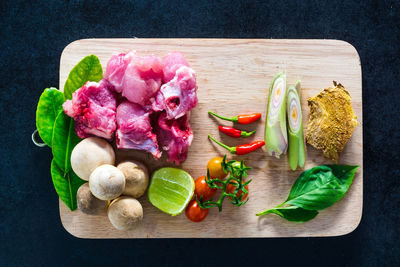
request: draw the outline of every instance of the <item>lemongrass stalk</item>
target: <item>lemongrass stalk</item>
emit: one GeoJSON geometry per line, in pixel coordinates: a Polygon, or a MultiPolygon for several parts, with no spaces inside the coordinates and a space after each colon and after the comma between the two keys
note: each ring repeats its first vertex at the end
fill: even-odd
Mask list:
{"type": "Polygon", "coordinates": [[[294,86],[290,86],[287,91],[287,107],[288,127],[289,145],[288,149],[288,153],[289,165],[292,170],[296,170],[297,166],[303,169],[305,161],[305,148],[303,130],[303,124],[302,117],[301,104],[298,91],[299,92],[301,88],[301,84],[299,80],[297,80],[294,86]]]}
{"type": "Polygon", "coordinates": [[[282,72],[274,77],[271,83],[269,90],[268,103],[266,123],[265,130],[265,137],[266,147],[268,154],[277,158],[281,155],[286,153],[288,141],[287,140],[286,115],[286,74],[282,72]]]}

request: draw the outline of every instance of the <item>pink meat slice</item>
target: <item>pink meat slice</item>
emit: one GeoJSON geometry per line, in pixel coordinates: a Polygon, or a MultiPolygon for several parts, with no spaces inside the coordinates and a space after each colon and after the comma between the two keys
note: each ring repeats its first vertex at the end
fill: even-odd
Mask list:
{"type": "Polygon", "coordinates": [[[164,83],[166,83],[173,79],[175,76],[176,72],[181,66],[185,66],[189,67],[188,63],[185,59],[182,53],[178,52],[171,52],[164,56],[162,61],[163,67],[163,79],[164,83]]]}
{"type": "Polygon", "coordinates": [[[189,124],[189,115],[187,114],[182,117],[178,119],[168,120],[164,112],[160,114],[158,121],[158,126],[156,130],[159,142],[163,149],[163,150],[167,151],[169,157],[169,161],[173,162],[178,165],[185,161],[187,157],[188,148],[193,140],[193,132],[189,124]]]}
{"type": "Polygon", "coordinates": [[[149,152],[156,158],[161,158],[161,153],[158,146],[156,135],[152,132],[152,128],[150,122],[150,113],[146,111],[143,107],[138,104],[132,103],[128,101],[124,101],[117,107],[117,122],[118,128],[116,132],[116,143],[118,148],[123,149],[135,149],[149,152]]]}
{"type": "Polygon", "coordinates": [[[152,105],[153,111],[161,111],[166,110],[166,119],[177,119],[185,115],[185,114],[196,106],[198,101],[196,93],[197,88],[196,83],[196,77],[194,71],[189,67],[185,66],[181,66],[176,72],[174,78],[167,83],[163,84],[161,88],[157,94],[155,100],[152,105]]]}
{"type": "Polygon", "coordinates": [[[120,93],[130,101],[139,104],[143,106],[151,104],[154,97],[159,90],[162,82],[163,70],[162,60],[160,58],[153,55],[141,57],[136,55],[134,51],[127,54],[123,54],[115,55],[109,60],[104,77],[113,87],[115,91],[120,93]]]}
{"type": "Polygon", "coordinates": [[[87,82],[79,89],[74,92],[72,96],[72,100],[67,100],[63,105],[64,112],[75,120],[75,127],[76,133],[80,138],[84,138],[92,136],[99,136],[110,140],[116,128],[116,107],[117,103],[115,94],[109,90],[107,82],[102,80],[99,83],[95,82],[87,82]]]}
{"type": "Polygon", "coordinates": [[[122,91],[123,80],[125,73],[127,67],[135,53],[134,51],[133,51],[128,54],[124,53],[118,54],[113,55],[110,59],[107,64],[106,71],[104,75],[104,79],[108,81],[111,86],[111,88],[115,90],[116,92],[121,93],[122,91]]]}

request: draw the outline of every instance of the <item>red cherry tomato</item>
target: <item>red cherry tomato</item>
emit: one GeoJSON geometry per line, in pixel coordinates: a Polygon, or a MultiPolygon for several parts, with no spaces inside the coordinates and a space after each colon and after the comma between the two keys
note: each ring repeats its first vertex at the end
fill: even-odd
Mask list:
{"type": "MultiPolygon", "coordinates": [[[[236,186],[229,183],[226,188],[226,192],[232,194],[236,190],[236,186]]],[[[239,198],[242,193],[243,195],[243,191],[241,190],[240,190],[236,193],[236,197],[239,198]]],[[[241,201],[243,201],[247,198],[248,194],[249,193],[245,193],[241,199],[241,201]]],[[[248,192],[249,192],[248,185],[246,185],[245,188],[247,191],[248,192]]],[[[231,182],[236,183],[238,183],[234,180],[231,180],[231,182]]],[[[244,179],[243,181],[242,179],[242,184],[245,183],[244,179]]],[[[231,199],[230,195],[229,198],[231,199]]]]}
{"type": "Polygon", "coordinates": [[[192,221],[193,222],[200,222],[204,220],[207,217],[208,213],[208,209],[201,209],[196,201],[197,200],[191,200],[186,208],[185,213],[188,219],[192,221]]]}
{"type": "Polygon", "coordinates": [[[195,189],[194,193],[197,197],[199,200],[201,196],[203,196],[203,200],[208,200],[212,198],[215,194],[217,190],[216,188],[210,188],[206,181],[206,176],[201,176],[195,180],[195,189]]]}

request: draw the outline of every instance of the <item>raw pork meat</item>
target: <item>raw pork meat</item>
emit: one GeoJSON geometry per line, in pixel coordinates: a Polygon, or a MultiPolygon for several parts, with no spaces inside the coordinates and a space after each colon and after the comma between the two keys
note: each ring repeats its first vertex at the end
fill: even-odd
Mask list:
{"type": "Polygon", "coordinates": [[[158,123],[157,134],[160,144],[165,151],[167,151],[169,157],[169,161],[173,162],[178,165],[186,160],[188,148],[193,140],[193,132],[189,124],[189,115],[187,114],[180,118],[176,120],[168,120],[164,112],[159,115],[158,123]]]}
{"type": "Polygon", "coordinates": [[[176,73],[177,69],[178,69],[182,66],[186,66],[189,67],[189,65],[185,59],[184,58],[183,54],[179,52],[170,52],[165,57],[164,56],[162,61],[163,67],[163,79],[164,83],[166,83],[173,79],[176,73]]]}
{"type": "Polygon", "coordinates": [[[116,142],[118,148],[125,148],[141,150],[150,152],[155,158],[160,158],[161,156],[157,142],[157,137],[152,131],[149,117],[150,113],[145,111],[143,107],[137,104],[128,101],[124,101],[117,107],[117,122],[118,128],[116,134],[116,142]]]}
{"type": "Polygon", "coordinates": [[[64,112],[69,116],[74,118],[76,134],[81,138],[85,138],[91,136],[99,136],[110,140],[116,128],[116,97],[113,92],[110,92],[108,88],[107,82],[103,81],[98,82],[87,82],[79,89],[74,92],[72,96],[72,100],[67,100],[63,105],[64,112]]]}
{"type": "Polygon", "coordinates": [[[150,104],[155,95],[160,88],[163,74],[162,69],[163,65],[161,59],[153,55],[141,57],[136,55],[134,51],[127,54],[114,55],[108,62],[104,78],[114,87],[115,91],[120,93],[130,101],[144,106],[150,104]]]}
{"type": "Polygon", "coordinates": [[[132,56],[134,56],[136,52],[132,52],[128,54],[123,53],[114,55],[113,55],[107,64],[106,71],[104,75],[104,79],[107,80],[112,87],[116,92],[120,93],[122,92],[122,88],[125,72],[128,65],[131,60],[132,56]]]}
{"type": "Polygon", "coordinates": [[[174,78],[167,83],[163,84],[156,96],[156,98],[152,105],[153,111],[159,111],[166,110],[166,119],[177,119],[185,115],[189,111],[197,105],[197,97],[196,92],[197,88],[196,83],[196,77],[194,71],[189,67],[185,66],[181,66],[176,72],[174,78]]]}

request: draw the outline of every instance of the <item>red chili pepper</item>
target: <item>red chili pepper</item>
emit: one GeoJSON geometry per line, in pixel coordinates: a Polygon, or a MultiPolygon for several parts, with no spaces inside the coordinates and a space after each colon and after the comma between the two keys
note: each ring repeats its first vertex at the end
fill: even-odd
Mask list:
{"type": "Polygon", "coordinates": [[[249,124],[256,121],[261,118],[261,113],[256,113],[244,115],[240,115],[229,118],[230,117],[224,117],[217,114],[213,112],[209,111],[208,112],[208,113],[216,117],[221,119],[239,123],[240,124],[249,124]]]}
{"type": "Polygon", "coordinates": [[[239,155],[243,155],[251,152],[258,149],[265,145],[265,141],[257,141],[247,144],[240,145],[236,147],[230,147],[220,142],[215,139],[210,135],[207,136],[216,143],[229,151],[230,153],[239,155]]]}
{"type": "Polygon", "coordinates": [[[260,148],[265,145],[265,141],[255,141],[249,144],[240,145],[236,147],[236,154],[239,155],[243,155],[251,152],[260,148]]]}
{"type": "Polygon", "coordinates": [[[255,130],[250,132],[244,131],[239,130],[232,127],[224,126],[219,126],[219,130],[224,133],[232,137],[238,138],[241,137],[246,137],[250,136],[256,132],[255,130]]]}

